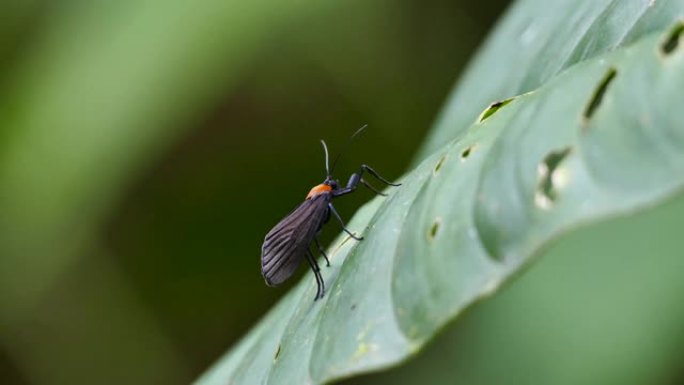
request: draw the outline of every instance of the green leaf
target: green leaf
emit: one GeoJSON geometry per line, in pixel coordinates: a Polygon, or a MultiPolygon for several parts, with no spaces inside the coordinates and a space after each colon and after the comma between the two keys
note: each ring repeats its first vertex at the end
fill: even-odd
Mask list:
{"type": "Polygon", "coordinates": [[[645,0],[614,1],[568,0],[555,1],[551,7],[546,0],[523,0],[515,3],[468,67],[467,71],[455,88],[445,105],[439,118],[419,152],[417,160],[421,160],[444,145],[447,141],[462,135],[481,112],[485,105],[536,89],[566,69],[578,63],[630,44],[648,34],[665,30],[684,16],[684,2],[680,0],[659,1],[645,0]]]}
{"type": "Polygon", "coordinates": [[[684,193],[677,198],[643,212],[582,227],[554,242],[541,258],[497,295],[475,306],[460,317],[455,327],[450,327],[414,359],[397,369],[356,379],[353,384],[378,384],[409,385],[426,382],[431,385],[543,384],[566,385],[584,384],[629,385],[681,383],[681,358],[677,353],[684,344],[681,326],[684,322],[684,309],[679,305],[684,287],[681,229],[684,222],[684,193]]]}
{"type": "MultiPolygon", "coordinates": [[[[530,55],[527,68],[508,73],[513,82],[487,92],[473,92],[474,102],[448,105],[444,116],[426,147],[424,160],[402,179],[402,187],[388,190],[390,197],[375,199],[360,210],[348,226],[365,234],[365,240],[357,243],[342,235],[332,246],[330,268],[322,269],[329,291],[324,299],[314,302],[315,283],[310,274],[280,302],[235,349],[199,380],[200,384],[239,383],[320,383],[394,365],[418,351],[435,333],[476,301],[493,293],[553,240],[574,227],[611,216],[622,215],[653,205],[681,192],[684,181],[684,129],[679,108],[684,100],[684,52],[680,45],[681,23],[664,24],[677,3],[631,2],[623,8],[612,2],[607,8],[588,2],[571,2],[553,10],[553,19],[565,27],[547,21],[532,20],[522,11],[538,4],[534,0],[520,2],[504,22],[477,62],[486,68],[471,71],[464,81],[465,89],[495,64],[497,42],[524,24],[540,23],[530,39],[545,37],[543,47],[550,41],[564,43],[542,56],[530,55]],[[486,108],[488,94],[512,99],[486,108]],[[514,98],[504,92],[513,90],[530,91],[514,98]],[[471,122],[466,129],[444,123],[471,122]],[[606,21],[622,22],[622,29],[616,28],[606,21]]],[[[507,55],[519,56],[517,61],[498,61],[497,67],[523,61],[524,54],[505,49],[507,55]]]]}

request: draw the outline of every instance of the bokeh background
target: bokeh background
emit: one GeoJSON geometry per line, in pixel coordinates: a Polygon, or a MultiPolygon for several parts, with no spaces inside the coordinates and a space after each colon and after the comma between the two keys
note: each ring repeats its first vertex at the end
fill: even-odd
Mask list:
{"type": "MultiPolygon", "coordinates": [[[[404,172],[462,69],[509,2],[501,0],[485,2],[435,0],[318,2],[146,1],[123,0],[118,2],[14,0],[0,2],[0,382],[6,384],[182,384],[192,381],[253,325],[288,288],[266,288],[259,272],[260,247],[264,234],[325,176],[319,139],[326,139],[334,154],[363,123],[370,127],[343,158],[337,174],[342,181],[364,161],[392,179],[404,172]]],[[[346,219],[371,195],[363,190],[338,203],[338,209],[346,219]]],[[[323,237],[327,242],[338,230],[330,227],[323,237]]]]}

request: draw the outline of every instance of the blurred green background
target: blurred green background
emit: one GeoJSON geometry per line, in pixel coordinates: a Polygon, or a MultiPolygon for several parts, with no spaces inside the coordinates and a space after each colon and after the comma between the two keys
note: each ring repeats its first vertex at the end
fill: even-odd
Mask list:
{"type": "MultiPolygon", "coordinates": [[[[232,345],[288,288],[267,289],[259,273],[259,254],[264,234],[324,177],[321,137],[336,152],[356,128],[369,123],[369,128],[344,158],[337,173],[342,181],[362,162],[370,164],[392,179],[403,173],[463,67],[509,2],[505,1],[479,2],[433,0],[350,2],[118,1],[114,2],[11,0],[0,3],[0,381],[4,384],[184,384],[195,378],[232,345]]],[[[346,219],[371,195],[362,191],[337,204],[346,219]]],[[[324,240],[330,240],[338,229],[324,231],[324,240]]]]}

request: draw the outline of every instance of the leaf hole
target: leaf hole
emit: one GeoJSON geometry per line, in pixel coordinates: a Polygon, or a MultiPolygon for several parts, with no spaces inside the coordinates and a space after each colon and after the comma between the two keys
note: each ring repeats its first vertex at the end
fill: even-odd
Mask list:
{"type": "Polygon", "coordinates": [[[584,113],[585,120],[589,120],[595,113],[597,109],[600,105],[607,90],[609,86],[617,75],[617,70],[614,68],[610,68],[601,81],[598,86],[595,90],[593,95],[584,113]]]}
{"type": "Polygon", "coordinates": [[[444,163],[447,157],[447,155],[442,156],[435,166],[433,170],[433,174],[436,175],[437,175],[444,163]]]}
{"type": "Polygon", "coordinates": [[[491,117],[493,115],[500,109],[508,104],[516,98],[514,97],[503,100],[495,102],[489,105],[479,116],[478,121],[480,123],[491,117]]]}
{"type": "Polygon", "coordinates": [[[437,217],[431,226],[428,232],[428,240],[432,241],[433,240],[435,239],[438,233],[441,226],[441,222],[442,222],[441,218],[437,217]]]}
{"type": "Polygon", "coordinates": [[[278,344],[274,357],[274,361],[276,361],[279,357],[281,350],[281,344],[278,344]]]}
{"type": "Polygon", "coordinates": [[[535,204],[542,209],[550,209],[559,196],[559,190],[567,184],[568,176],[567,171],[559,167],[564,160],[571,152],[571,147],[566,148],[549,153],[539,165],[537,169],[538,177],[537,187],[535,193],[535,204]]]}
{"type": "Polygon", "coordinates": [[[668,35],[666,39],[661,46],[661,50],[664,55],[669,55],[673,53],[678,47],[681,36],[684,32],[684,21],[679,21],[671,30],[668,35]]]}

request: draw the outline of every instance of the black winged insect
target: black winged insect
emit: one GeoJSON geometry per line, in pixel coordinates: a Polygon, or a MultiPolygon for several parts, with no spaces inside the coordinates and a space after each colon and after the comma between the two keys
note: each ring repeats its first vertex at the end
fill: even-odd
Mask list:
{"type": "MultiPolygon", "coordinates": [[[[333,163],[332,169],[329,168],[329,156],[326,142],[321,140],[325,155],[326,177],[322,183],[313,187],[309,192],[304,201],[288,215],[279,222],[266,236],[262,247],[261,262],[261,268],[262,274],[268,286],[277,286],[290,277],[305,257],[314,273],[317,284],[317,292],[314,300],[324,297],[325,291],[325,285],[317,262],[310,249],[311,242],[315,243],[318,250],[325,259],[328,266],[330,262],[317,238],[323,225],[329,221],[331,213],[338,221],[343,229],[349,236],[358,241],[364,239],[355,235],[347,229],[342,219],[332,204],[333,199],[353,192],[360,183],[378,195],[386,195],[376,189],[363,178],[364,173],[368,173],[380,181],[391,186],[399,186],[400,184],[391,183],[380,175],[372,168],[364,164],[360,166],[359,171],[352,174],[346,186],[341,188],[338,180],[333,179],[332,174],[342,152],[337,155],[333,163]]],[[[363,126],[354,133],[347,144],[347,147],[352,141],[366,126],[363,126]]]]}

